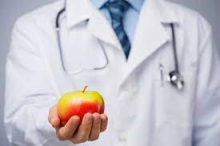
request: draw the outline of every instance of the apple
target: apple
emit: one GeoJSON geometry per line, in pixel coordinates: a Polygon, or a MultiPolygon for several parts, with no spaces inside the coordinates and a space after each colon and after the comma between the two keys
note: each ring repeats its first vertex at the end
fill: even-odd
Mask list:
{"type": "Polygon", "coordinates": [[[62,96],[58,102],[57,107],[58,117],[60,118],[62,126],[63,125],[65,125],[72,116],[78,116],[82,122],[83,116],[87,113],[98,113],[103,114],[105,106],[103,98],[97,91],[86,91],[87,87],[86,85],[85,88],[81,91],[75,91],[67,93],[62,96]]]}

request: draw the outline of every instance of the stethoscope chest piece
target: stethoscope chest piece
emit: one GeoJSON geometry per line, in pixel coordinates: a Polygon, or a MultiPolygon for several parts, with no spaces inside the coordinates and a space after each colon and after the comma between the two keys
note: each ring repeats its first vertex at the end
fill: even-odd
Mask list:
{"type": "Polygon", "coordinates": [[[168,82],[172,83],[170,84],[172,85],[178,89],[180,90],[184,88],[184,80],[182,75],[177,71],[173,71],[169,73],[168,78],[167,77],[168,82]]]}

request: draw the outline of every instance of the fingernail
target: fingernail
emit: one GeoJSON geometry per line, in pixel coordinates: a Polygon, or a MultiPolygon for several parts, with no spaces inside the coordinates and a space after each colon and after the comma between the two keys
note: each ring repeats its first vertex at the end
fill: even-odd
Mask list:
{"type": "Polygon", "coordinates": [[[74,121],[79,119],[78,118],[77,116],[73,116],[72,118],[74,121]]]}
{"type": "Polygon", "coordinates": [[[94,122],[97,123],[101,122],[101,121],[98,117],[94,117],[94,122]]]}
{"type": "Polygon", "coordinates": [[[92,121],[92,117],[91,114],[86,114],[86,118],[85,116],[86,120],[91,121],[92,121]]]}

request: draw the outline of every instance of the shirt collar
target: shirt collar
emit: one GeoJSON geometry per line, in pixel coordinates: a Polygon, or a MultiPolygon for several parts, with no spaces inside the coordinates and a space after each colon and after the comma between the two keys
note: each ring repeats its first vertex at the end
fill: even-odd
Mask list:
{"type": "MultiPolygon", "coordinates": [[[[143,4],[144,2],[144,0],[125,0],[129,2],[136,11],[140,12],[143,4]]],[[[96,8],[101,9],[108,0],[91,0],[91,1],[96,8]]]]}
{"type": "Polygon", "coordinates": [[[101,9],[108,0],[91,0],[92,3],[96,8],[101,9]]]}

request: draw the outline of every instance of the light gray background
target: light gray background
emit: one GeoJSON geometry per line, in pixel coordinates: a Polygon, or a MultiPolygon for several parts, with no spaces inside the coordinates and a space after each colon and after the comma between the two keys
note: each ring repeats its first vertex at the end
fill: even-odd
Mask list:
{"type": "MultiPolygon", "coordinates": [[[[14,22],[18,16],[20,16],[26,12],[38,7],[39,6],[45,3],[47,3],[54,0],[0,0],[0,146],[8,146],[8,145],[4,131],[3,124],[3,111],[4,103],[3,98],[4,92],[4,73],[5,57],[9,49],[11,30],[12,27],[14,22]]],[[[198,11],[213,25],[215,37],[216,38],[218,47],[220,48],[220,27],[219,29],[220,23],[220,0],[171,0],[183,4],[198,11]]]]}

